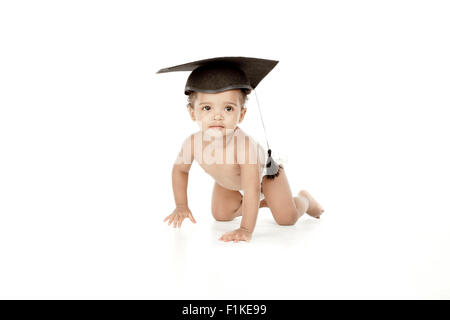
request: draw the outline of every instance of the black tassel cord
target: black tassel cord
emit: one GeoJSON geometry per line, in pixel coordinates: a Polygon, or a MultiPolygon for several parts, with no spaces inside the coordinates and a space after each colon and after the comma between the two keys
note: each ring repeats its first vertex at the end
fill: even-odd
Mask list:
{"type": "Polygon", "coordinates": [[[254,88],[254,91],[257,103],[260,116],[264,131],[267,146],[268,150],[268,157],[266,165],[265,164],[266,169],[266,173],[265,177],[269,179],[273,179],[279,175],[279,170],[280,166],[282,169],[282,166],[277,164],[271,155],[272,152],[269,146],[268,139],[267,141],[267,136],[260,108],[258,98],[256,94],[256,90],[254,88]]]}

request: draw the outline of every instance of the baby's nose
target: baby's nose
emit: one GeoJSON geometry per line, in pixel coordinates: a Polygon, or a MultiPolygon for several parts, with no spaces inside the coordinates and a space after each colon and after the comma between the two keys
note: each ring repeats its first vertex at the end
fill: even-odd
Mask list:
{"type": "Polygon", "coordinates": [[[221,113],[217,113],[214,115],[214,119],[219,119],[223,118],[222,114],[221,113]]]}

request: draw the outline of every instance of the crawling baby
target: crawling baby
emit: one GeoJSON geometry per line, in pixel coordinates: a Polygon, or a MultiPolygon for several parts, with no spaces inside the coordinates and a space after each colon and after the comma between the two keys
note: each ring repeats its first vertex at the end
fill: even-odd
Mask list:
{"type": "MultiPolygon", "coordinates": [[[[194,160],[215,180],[212,198],[212,214],[217,221],[230,221],[239,216],[242,216],[239,228],[224,234],[218,239],[224,241],[250,241],[255,227],[259,208],[268,207],[278,225],[293,225],[305,213],[318,219],[324,210],[320,205],[306,190],[302,190],[293,198],[284,169],[281,164],[275,176],[267,174],[265,150],[238,126],[243,120],[247,110],[246,106],[247,96],[267,72],[260,72],[265,67],[251,62],[272,61],[262,59],[237,57],[235,58],[219,58],[203,60],[203,65],[198,62],[187,65],[193,70],[184,89],[189,101],[187,108],[191,118],[202,129],[186,138],[173,166],[172,175],[172,183],[176,208],[164,221],[176,228],[181,227],[183,220],[187,218],[196,223],[188,204],[187,190],[189,171],[194,160]],[[258,75],[251,74],[254,69],[260,71],[258,75]],[[233,59],[241,62],[246,59],[240,66],[233,59]],[[252,81],[256,76],[259,81],[252,81]],[[243,70],[247,66],[247,71],[243,70]]],[[[163,69],[159,72],[190,70],[184,64],[171,69],[163,69]]]]}

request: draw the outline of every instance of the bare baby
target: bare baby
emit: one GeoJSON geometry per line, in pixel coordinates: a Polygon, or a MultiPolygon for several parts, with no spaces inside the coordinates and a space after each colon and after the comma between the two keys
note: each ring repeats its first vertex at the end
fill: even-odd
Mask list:
{"type": "Polygon", "coordinates": [[[280,225],[293,225],[305,213],[318,219],[324,210],[321,205],[305,190],[300,191],[293,198],[284,168],[280,165],[278,176],[273,179],[268,179],[264,174],[265,150],[238,126],[244,119],[247,109],[245,105],[248,91],[243,89],[232,89],[216,93],[196,92],[190,93],[189,98],[188,111],[193,121],[197,122],[201,129],[187,138],[183,144],[172,171],[172,183],[176,207],[174,211],[163,220],[177,228],[181,227],[183,220],[189,218],[194,224],[196,222],[188,205],[187,190],[189,172],[194,159],[215,181],[212,197],[212,215],[218,221],[230,221],[237,217],[242,216],[240,225],[238,229],[223,234],[219,239],[223,241],[250,241],[255,228],[259,207],[269,207],[276,222],[280,225]]]}

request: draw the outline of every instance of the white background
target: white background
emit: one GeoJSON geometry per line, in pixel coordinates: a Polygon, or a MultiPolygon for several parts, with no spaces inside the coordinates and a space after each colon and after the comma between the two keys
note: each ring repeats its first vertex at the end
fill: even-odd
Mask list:
{"type": "MultiPolygon", "coordinates": [[[[446,1],[220,1],[1,1],[0,14],[0,298],[7,299],[243,299],[370,299],[450,299],[450,244],[449,165],[450,7],[446,1]],[[278,227],[267,208],[261,210],[251,243],[219,243],[220,235],[239,226],[239,218],[231,222],[215,222],[210,211],[213,180],[194,163],[189,182],[189,203],[198,224],[186,221],[178,231],[161,222],[174,208],[170,170],[184,138],[198,129],[188,116],[183,90],[188,73],[155,74],[161,68],[218,56],[244,56],[280,60],[279,64],[256,88],[272,150],[287,162],[286,170],[293,193],[306,188],[326,209],[320,221],[304,216],[294,226],[278,227]]],[[[248,101],[249,111],[241,127],[260,141],[264,141],[253,94],[248,101]]]]}

